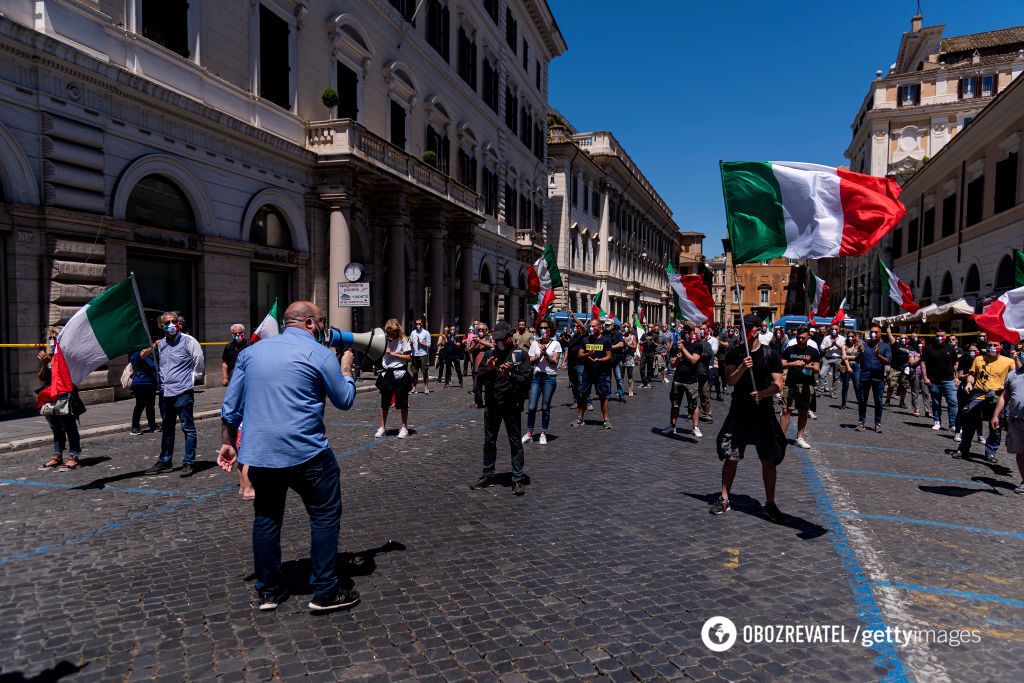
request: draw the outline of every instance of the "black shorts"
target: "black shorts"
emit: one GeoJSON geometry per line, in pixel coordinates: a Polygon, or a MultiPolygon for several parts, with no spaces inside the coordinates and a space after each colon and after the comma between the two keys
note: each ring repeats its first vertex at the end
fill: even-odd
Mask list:
{"type": "Polygon", "coordinates": [[[394,397],[395,404],[394,407],[398,409],[407,409],[409,393],[412,385],[412,380],[408,371],[401,378],[391,379],[392,376],[388,373],[383,373],[379,375],[376,385],[380,392],[380,404],[382,409],[390,409],[392,397],[394,397]]]}

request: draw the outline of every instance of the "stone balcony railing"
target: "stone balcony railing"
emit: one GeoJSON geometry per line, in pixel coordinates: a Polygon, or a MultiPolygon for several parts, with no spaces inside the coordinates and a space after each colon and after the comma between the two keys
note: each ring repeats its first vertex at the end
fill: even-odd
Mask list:
{"type": "Polygon", "coordinates": [[[376,167],[401,177],[405,180],[477,213],[482,213],[482,199],[480,195],[417,157],[399,148],[350,119],[329,120],[307,123],[307,148],[322,156],[352,155],[376,167]]]}

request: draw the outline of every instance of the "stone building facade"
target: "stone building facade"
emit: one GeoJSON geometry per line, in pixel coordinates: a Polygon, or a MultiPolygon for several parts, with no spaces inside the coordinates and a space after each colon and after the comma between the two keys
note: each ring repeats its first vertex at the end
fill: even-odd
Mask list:
{"type": "MultiPolygon", "coordinates": [[[[426,315],[430,325],[514,316],[526,299],[525,271],[542,217],[545,173],[548,63],[567,48],[544,0],[270,0],[224,3],[207,0],[11,0],[0,17],[0,280],[5,308],[0,334],[4,342],[34,343],[102,288],[134,272],[149,317],[166,308],[179,309],[200,341],[223,340],[234,321],[250,325],[263,317],[275,299],[312,298],[338,327],[362,329],[395,318],[426,315]],[[369,284],[370,307],[344,307],[340,289],[350,278],[369,284]],[[321,97],[327,87],[337,92],[336,103],[321,97]]],[[[28,406],[36,383],[34,352],[3,350],[3,405],[28,406]]],[[[119,366],[96,372],[82,384],[88,401],[111,398],[119,366]]]]}
{"type": "Polygon", "coordinates": [[[680,236],[680,246],[678,262],[676,267],[679,274],[701,274],[706,264],[706,259],[703,253],[703,242],[705,234],[694,231],[681,231],[680,236]]]}
{"type": "Polygon", "coordinates": [[[785,315],[807,315],[805,287],[806,268],[798,261],[781,257],[766,261],[738,264],[734,275],[729,238],[723,240],[726,256],[713,259],[713,272],[721,272],[721,284],[717,290],[723,298],[724,325],[740,326],[742,314],[753,314],[764,320],[775,321],[785,315]],[[739,290],[738,297],[736,289],[737,283],[739,290]]]}

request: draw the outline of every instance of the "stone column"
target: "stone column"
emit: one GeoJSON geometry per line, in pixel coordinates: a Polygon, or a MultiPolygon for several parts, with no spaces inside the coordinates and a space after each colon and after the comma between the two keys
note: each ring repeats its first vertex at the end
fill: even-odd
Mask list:
{"type": "Polygon", "coordinates": [[[444,320],[445,303],[444,278],[444,247],[445,231],[436,230],[429,233],[430,245],[431,272],[429,285],[431,289],[429,316],[429,323],[431,331],[438,332],[442,325],[451,324],[450,320],[444,320]]]}
{"type": "Polygon", "coordinates": [[[338,283],[349,282],[343,271],[351,261],[350,210],[350,204],[345,204],[334,204],[330,206],[329,221],[329,262],[328,301],[325,307],[330,325],[343,330],[351,330],[352,320],[352,308],[339,306],[338,291],[338,283]]]}
{"type": "Polygon", "coordinates": [[[471,244],[464,244],[462,249],[461,295],[460,326],[464,331],[474,318],[478,316],[478,304],[474,287],[474,251],[471,244]]]}
{"type": "Polygon", "coordinates": [[[389,296],[387,307],[387,318],[396,318],[405,330],[406,322],[406,274],[405,251],[405,220],[395,220],[390,224],[388,229],[389,243],[387,257],[387,264],[388,272],[386,278],[388,285],[389,296]]]}

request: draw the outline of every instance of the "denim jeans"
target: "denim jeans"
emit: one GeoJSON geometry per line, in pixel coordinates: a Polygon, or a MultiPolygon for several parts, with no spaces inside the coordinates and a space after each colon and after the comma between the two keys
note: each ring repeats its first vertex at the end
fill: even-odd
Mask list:
{"type": "Polygon", "coordinates": [[[463,385],[463,377],[461,365],[461,361],[458,359],[446,359],[443,364],[442,369],[443,378],[438,378],[443,380],[443,384],[447,385],[450,383],[453,367],[457,376],[459,385],[463,385]]]}
{"type": "Polygon", "coordinates": [[[847,403],[848,388],[852,382],[854,392],[854,400],[859,406],[861,389],[860,382],[860,373],[859,364],[855,362],[850,362],[851,372],[842,373],[842,384],[841,405],[846,407],[847,403]]]}
{"type": "MultiPolygon", "coordinates": [[[[718,372],[718,368],[712,365],[709,369],[709,386],[715,390],[717,395],[717,400],[721,401],[721,378],[718,372]]],[[[710,389],[709,394],[710,396],[710,389]]]]}
{"type": "Polygon", "coordinates": [[[619,364],[613,364],[613,375],[617,394],[620,399],[624,397],[625,391],[622,382],[622,372],[619,364]]]}
{"type": "Polygon", "coordinates": [[[537,408],[539,401],[541,406],[542,423],[541,432],[545,434],[549,426],[551,401],[557,387],[557,376],[548,374],[544,372],[537,372],[533,375],[530,390],[527,419],[527,431],[532,432],[534,428],[537,408]]]}
{"type": "Polygon", "coordinates": [[[932,382],[930,389],[932,405],[932,415],[935,422],[941,423],[941,402],[943,397],[945,398],[947,407],[948,427],[953,430],[957,421],[958,406],[957,389],[955,382],[951,380],[946,381],[932,382]]]}
{"type": "Polygon", "coordinates": [[[581,363],[577,363],[575,366],[577,381],[577,391],[576,393],[577,405],[585,399],[586,403],[589,404],[593,402],[588,393],[587,397],[584,397],[582,390],[587,383],[587,369],[585,364],[581,363]]]}
{"type": "Polygon", "coordinates": [[[287,468],[269,468],[249,465],[248,475],[255,491],[254,512],[252,539],[257,592],[277,592],[281,590],[281,549],[280,538],[287,492],[290,487],[300,495],[310,520],[310,585],[314,592],[314,599],[332,599],[338,588],[336,563],[342,506],[340,491],[340,471],[334,454],[329,448],[305,462],[287,468]]]}
{"type": "Polygon", "coordinates": [[[876,427],[881,425],[883,410],[883,397],[885,380],[881,378],[876,379],[868,377],[862,377],[860,381],[859,422],[865,424],[866,419],[868,395],[873,392],[874,404],[874,423],[876,427]]]}
{"type": "Polygon", "coordinates": [[[193,417],[194,405],[194,395],[192,390],[179,395],[170,397],[160,396],[160,408],[162,423],[162,434],[160,462],[171,463],[175,442],[175,431],[176,421],[180,419],[184,440],[184,464],[195,464],[197,441],[197,433],[193,417]]]}
{"type": "MultiPolygon", "coordinates": [[[[976,434],[981,435],[984,424],[990,421],[994,412],[995,403],[984,401],[985,395],[981,393],[969,397],[959,415],[961,421],[962,437],[959,447],[962,456],[969,455],[976,434]]],[[[1001,429],[992,429],[990,424],[984,450],[986,458],[992,460],[996,459],[1001,442],[1001,429]]],[[[1001,424],[1006,422],[1005,415],[1001,415],[1001,424]]]]}
{"type": "Polygon", "coordinates": [[[494,475],[497,452],[497,439],[500,428],[504,422],[511,452],[512,478],[515,483],[525,480],[524,469],[524,451],[521,439],[521,412],[505,412],[493,411],[487,408],[484,414],[485,437],[482,474],[486,476],[494,475]]]}
{"type": "Polygon", "coordinates": [[[842,362],[839,358],[822,360],[821,369],[818,380],[818,389],[821,394],[827,393],[834,396],[835,390],[835,378],[838,373],[838,368],[842,362]]]}
{"type": "Polygon", "coordinates": [[[79,430],[76,417],[69,415],[58,416],[48,415],[46,420],[50,427],[53,434],[53,454],[62,454],[67,444],[69,448],[69,457],[78,459],[81,450],[79,430]]]}

